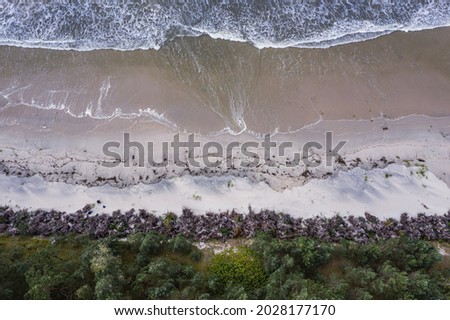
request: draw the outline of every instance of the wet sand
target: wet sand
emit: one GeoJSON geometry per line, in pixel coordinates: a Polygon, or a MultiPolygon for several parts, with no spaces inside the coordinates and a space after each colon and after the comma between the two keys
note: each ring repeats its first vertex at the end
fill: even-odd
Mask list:
{"type": "Polygon", "coordinates": [[[55,134],[64,133],[71,136],[99,129],[121,132],[126,128],[151,133],[155,121],[174,131],[196,132],[207,135],[228,127],[235,133],[243,131],[260,133],[294,131],[321,120],[364,119],[376,118],[382,114],[388,118],[396,118],[413,114],[441,117],[450,115],[450,27],[432,30],[406,33],[399,32],[373,40],[325,49],[257,49],[248,44],[213,39],[206,37],[176,39],[158,51],[153,50],[125,52],[106,50],[86,52],[0,47],[0,125],[4,134],[8,130],[18,131],[21,126],[32,135],[36,132],[55,134]],[[124,124],[117,126],[110,124],[112,119],[125,118],[124,124]]]}

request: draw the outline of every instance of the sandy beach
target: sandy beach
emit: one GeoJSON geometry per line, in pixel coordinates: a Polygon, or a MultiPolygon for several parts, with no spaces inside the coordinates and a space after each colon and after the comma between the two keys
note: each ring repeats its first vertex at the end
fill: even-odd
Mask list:
{"type": "MultiPolygon", "coordinates": [[[[337,213],[362,215],[367,211],[383,216],[398,216],[402,213],[446,213],[450,207],[450,55],[450,28],[406,33],[398,32],[373,40],[323,49],[257,49],[248,44],[201,37],[177,39],[158,50],[115,51],[103,50],[86,52],[0,47],[0,59],[9,63],[1,65],[0,90],[0,157],[2,204],[17,208],[75,210],[100,197],[110,204],[100,212],[133,207],[145,208],[161,214],[168,211],[180,212],[183,206],[192,207],[197,213],[235,209],[243,212],[249,206],[287,211],[297,216],[330,215],[337,213]],[[125,132],[141,144],[171,142],[178,132],[185,141],[189,133],[196,133],[196,138],[203,143],[214,141],[225,146],[231,142],[261,141],[267,132],[278,143],[289,141],[295,146],[283,157],[274,156],[269,163],[250,168],[241,167],[242,154],[233,154],[231,166],[225,157],[216,159],[220,164],[214,167],[175,166],[170,163],[157,169],[149,165],[137,166],[138,159],[129,167],[104,168],[102,161],[115,161],[101,151],[107,141],[122,141],[125,132]],[[334,158],[331,166],[321,165],[311,168],[304,164],[288,168],[289,158],[307,142],[323,142],[326,131],[332,132],[334,141],[347,141],[338,158],[334,158]]],[[[324,160],[325,150],[314,150],[310,157],[324,160]]],[[[197,160],[205,156],[200,152],[191,156],[197,160]]]]}
{"type": "MultiPolygon", "coordinates": [[[[424,116],[410,116],[395,120],[378,119],[369,120],[324,121],[291,134],[280,134],[273,136],[273,142],[295,141],[294,150],[309,141],[323,142],[325,131],[332,130],[336,139],[348,141],[341,151],[339,159],[333,159],[331,167],[325,164],[325,150],[314,150],[310,157],[323,163],[316,167],[310,167],[303,163],[290,167],[286,165],[291,155],[278,156],[255,167],[248,168],[240,165],[244,158],[242,154],[234,154],[231,166],[224,157],[217,166],[180,166],[170,162],[165,166],[156,168],[147,163],[142,167],[138,166],[139,159],[135,158],[128,168],[122,163],[113,169],[102,166],[103,161],[114,161],[101,153],[101,145],[106,137],[99,132],[93,140],[86,135],[67,144],[57,144],[58,138],[23,141],[15,138],[1,139],[0,168],[3,172],[1,188],[4,204],[14,208],[53,209],[70,212],[78,210],[86,204],[101,201],[106,207],[98,206],[98,213],[106,213],[116,210],[137,209],[144,208],[161,215],[168,211],[179,213],[183,207],[191,207],[197,214],[211,211],[236,210],[244,213],[249,206],[259,209],[275,209],[299,216],[346,214],[361,215],[368,211],[381,217],[399,217],[401,213],[446,213],[450,204],[450,152],[449,143],[450,131],[449,118],[435,118],[424,116]]],[[[231,141],[258,141],[253,137],[245,134],[238,137],[225,134],[213,138],[198,136],[199,141],[217,141],[225,145],[231,141]]],[[[135,135],[133,140],[145,142],[149,140],[157,142],[169,137],[168,133],[159,135],[135,135]]],[[[199,153],[192,157],[200,161],[203,155],[199,153]]],[[[258,149],[259,155],[263,160],[263,149],[258,149]]],[[[187,134],[180,139],[187,141],[187,134]]],[[[120,134],[115,136],[120,142],[120,134]]]]}

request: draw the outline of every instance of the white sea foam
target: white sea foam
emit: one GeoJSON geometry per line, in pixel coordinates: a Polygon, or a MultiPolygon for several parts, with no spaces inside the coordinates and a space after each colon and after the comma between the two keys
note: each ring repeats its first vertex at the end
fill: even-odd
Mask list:
{"type": "Polygon", "coordinates": [[[267,0],[230,1],[224,0],[197,0],[189,1],[167,0],[155,0],[136,3],[125,1],[49,1],[44,3],[31,1],[0,1],[0,44],[5,45],[59,49],[90,50],[110,48],[118,50],[157,49],[176,37],[206,34],[212,37],[236,41],[249,42],[259,48],[272,47],[316,47],[323,48],[341,44],[367,40],[396,31],[407,31],[428,29],[450,25],[450,2],[433,0],[378,1],[368,0],[303,1],[267,0]]]}

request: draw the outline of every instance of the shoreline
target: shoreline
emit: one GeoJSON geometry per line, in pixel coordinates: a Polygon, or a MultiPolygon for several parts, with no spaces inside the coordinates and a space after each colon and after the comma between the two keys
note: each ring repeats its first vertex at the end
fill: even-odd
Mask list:
{"type": "Polygon", "coordinates": [[[447,102],[450,98],[448,88],[450,84],[450,67],[447,53],[450,47],[450,27],[418,32],[391,34],[374,40],[326,49],[256,49],[245,43],[231,43],[204,37],[175,40],[159,51],[121,52],[112,51],[72,52],[0,47],[0,58],[9,63],[0,68],[0,116],[5,124],[19,121],[39,130],[42,126],[57,131],[66,123],[82,119],[87,130],[98,124],[120,121],[119,117],[138,117],[128,120],[143,123],[159,122],[180,132],[196,132],[203,135],[228,131],[235,134],[244,131],[256,133],[294,131],[322,120],[357,119],[374,119],[382,115],[392,119],[413,114],[425,114],[436,117],[449,116],[447,102]]]}
{"type": "MultiPolygon", "coordinates": [[[[365,38],[357,38],[341,42],[336,39],[324,39],[318,42],[312,40],[310,41],[273,44],[268,43],[264,44],[260,44],[254,43],[249,40],[236,38],[231,36],[215,33],[201,32],[197,34],[187,35],[180,35],[167,41],[161,45],[153,47],[148,46],[130,48],[112,47],[80,47],[80,48],[65,46],[54,47],[47,45],[53,43],[50,41],[36,41],[30,40],[26,42],[20,40],[10,39],[0,39],[0,46],[28,49],[37,49],[42,50],[83,52],[106,51],[131,52],[136,51],[160,50],[172,42],[182,38],[190,38],[207,37],[216,40],[231,42],[248,44],[259,50],[270,49],[315,49],[324,50],[336,47],[340,47],[373,40],[393,34],[402,33],[410,33],[428,31],[439,29],[450,28],[450,23],[434,26],[428,26],[421,28],[387,29],[378,31],[376,35],[369,36],[365,38]],[[314,43],[323,43],[323,45],[314,45],[314,43]],[[338,41],[335,43],[332,41],[338,41]]],[[[337,39],[348,38],[350,34],[344,34],[337,39]]],[[[65,43],[61,41],[60,45],[65,43]]]]}

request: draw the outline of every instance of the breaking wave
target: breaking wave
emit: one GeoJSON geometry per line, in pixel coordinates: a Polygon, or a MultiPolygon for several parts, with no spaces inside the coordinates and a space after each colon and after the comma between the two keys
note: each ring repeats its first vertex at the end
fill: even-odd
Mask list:
{"type": "Polygon", "coordinates": [[[341,44],[366,40],[396,31],[407,31],[427,29],[450,25],[450,0],[432,0],[239,0],[154,0],[124,1],[50,0],[45,2],[37,1],[0,1],[0,45],[9,45],[58,49],[92,50],[109,48],[118,50],[157,49],[176,37],[207,35],[217,38],[250,43],[259,48],[270,47],[328,47],[341,44]]]}

